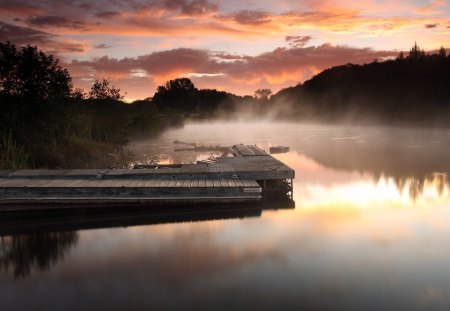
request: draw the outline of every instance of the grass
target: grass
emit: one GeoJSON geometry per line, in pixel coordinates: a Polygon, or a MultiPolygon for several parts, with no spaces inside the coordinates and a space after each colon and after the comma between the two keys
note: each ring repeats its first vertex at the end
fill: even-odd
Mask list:
{"type": "Polygon", "coordinates": [[[8,135],[4,135],[1,142],[0,147],[0,169],[24,169],[29,167],[28,163],[29,157],[27,152],[25,151],[24,147],[16,143],[12,136],[11,131],[8,135]]]}

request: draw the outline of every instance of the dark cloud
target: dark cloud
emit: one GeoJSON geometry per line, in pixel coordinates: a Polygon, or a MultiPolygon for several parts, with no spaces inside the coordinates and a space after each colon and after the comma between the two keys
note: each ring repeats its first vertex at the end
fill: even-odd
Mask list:
{"type": "Polygon", "coordinates": [[[76,29],[83,29],[87,26],[84,22],[78,21],[72,21],[60,16],[52,16],[46,15],[48,16],[39,16],[30,18],[26,21],[31,24],[35,26],[42,27],[56,27],[76,29]]]}
{"type": "Polygon", "coordinates": [[[194,69],[194,72],[202,72],[206,73],[213,72],[220,69],[217,63],[213,60],[213,56],[210,51],[197,49],[182,48],[156,52],[146,55],[138,57],[136,61],[138,62],[140,67],[151,74],[162,75],[172,72],[183,70],[190,72],[194,69]]]}
{"type": "Polygon", "coordinates": [[[181,13],[193,16],[206,14],[211,12],[215,12],[218,10],[218,6],[205,0],[196,0],[188,2],[190,1],[188,1],[184,2],[181,6],[181,13]]]}
{"type": "Polygon", "coordinates": [[[23,27],[9,24],[0,21],[0,42],[9,41],[17,45],[36,45],[40,48],[54,54],[61,52],[84,52],[84,47],[82,44],[56,40],[57,37],[51,34],[27,27],[23,27]]]}
{"type": "Polygon", "coordinates": [[[85,48],[85,45],[79,43],[63,42],[53,41],[49,46],[49,50],[51,53],[70,52],[84,52],[85,48]]]}
{"type": "Polygon", "coordinates": [[[289,46],[294,47],[303,47],[313,38],[310,36],[286,36],[285,39],[286,42],[288,42],[289,46]]]}
{"type": "Polygon", "coordinates": [[[8,41],[7,40],[19,45],[26,44],[45,44],[49,42],[54,36],[48,33],[30,28],[26,27],[17,26],[5,23],[0,21],[0,42],[8,41]]]}
{"type": "Polygon", "coordinates": [[[187,0],[154,0],[149,3],[151,8],[156,8],[163,9],[169,11],[174,11],[179,12],[185,15],[193,16],[202,15],[209,13],[217,12],[219,6],[207,0],[191,0],[193,1],[187,0]]]}
{"type": "Polygon", "coordinates": [[[48,26],[59,27],[80,28],[85,26],[81,21],[73,21],[73,18],[83,20],[89,25],[92,21],[88,20],[90,16],[106,19],[120,16],[122,13],[137,14],[144,12],[155,12],[159,10],[166,11],[165,13],[171,13],[193,16],[197,16],[217,12],[218,10],[218,5],[208,0],[153,0],[143,1],[139,0],[125,1],[101,1],[83,2],[75,0],[65,1],[50,0],[37,2],[38,1],[28,0],[6,1],[0,0],[0,10],[11,14],[28,16],[30,24],[43,27],[48,26]]]}
{"type": "Polygon", "coordinates": [[[0,12],[5,12],[9,14],[20,15],[20,16],[38,14],[40,13],[40,9],[37,5],[36,7],[36,2],[32,3],[28,1],[19,1],[21,0],[16,1],[0,0],[0,12]]]}
{"type": "Polygon", "coordinates": [[[80,8],[86,10],[93,10],[95,7],[94,3],[82,3],[77,6],[80,8]]]}
{"type": "Polygon", "coordinates": [[[113,47],[110,45],[108,45],[104,43],[101,43],[103,44],[95,45],[94,48],[99,49],[105,49],[113,47]]]}
{"type": "Polygon", "coordinates": [[[214,55],[218,60],[224,60],[228,61],[233,60],[241,60],[243,57],[239,55],[227,53],[228,52],[215,52],[214,55]]]}
{"type": "Polygon", "coordinates": [[[268,12],[260,11],[252,11],[245,10],[238,12],[233,15],[233,19],[237,22],[241,24],[257,25],[262,24],[269,22],[270,22],[270,18],[269,20],[270,15],[268,12]]]}
{"type": "MultiPolygon", "coordinates": [[[[202,73],[208,75],[218,75],[223,81],[222,85],[230,85],[241,82],[259,84],[265,81],[277,85],[290,86],[302,81],[321,70],[337,65],[353,62],[357,64],[372,62],[376,58],[380,59],[397,56],[398,51],[377,51],[367,48],[363,49],[325,44],[317,47],[278,48],[272,51],[255,56],[238,56],[221,52],[183,48],[157,52],[133,58],[114,59],[106,56],[89,61],[72,61],[69,66],[78,72],[84,71],[86,75],[94,71],[97,76],[122,76],[130,75],[133,70],[143,70],[152,77],[173,78],[183,74],[196,73],[202,73]]],[[[126,90],[126,85],[121,87],[126,90]]]]}
{"type": "Polygon", "coordinates": [[[439,25],[437,24],[427,24],[426,23],[425,28],[430,29],[435,28],[439,25]]]}
{"type": "Polygon", "coordinates": [[[95,16],[102,18],[111,18],[116,17],[120,15],[120,13],[115,11],[101,11],[96,13],[95,12],[95,16]]]}

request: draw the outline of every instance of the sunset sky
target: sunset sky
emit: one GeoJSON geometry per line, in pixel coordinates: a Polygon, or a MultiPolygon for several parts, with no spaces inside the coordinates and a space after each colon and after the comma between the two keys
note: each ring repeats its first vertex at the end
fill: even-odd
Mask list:
{"type": "Polygon", "coordinates": [[[127,101],[153,96],[157,86],[172,78],[189,77],[198,88],[214,88],[242,95],[252,95],[257,88],[269,88],[276,92],[285,87],[294,85],[331,66],[348,63],[363,63],[398,55],[399,51],[407,51],[416,42],[425,50],[435,50],[442,46],[450,48],[450,3],[446,0],[424,1],[420,0],[377,1],[373,0],[343,1],[312,0],[306,1],[270,0],[230,0],[226,1],[196,0],[70,1],[0,0],[0,42],[8,40],[19,45],[31,44],[56,55],[70,72],[75,86],[88,90],[96,78],[107,78],[126,95],[127,101]]]}

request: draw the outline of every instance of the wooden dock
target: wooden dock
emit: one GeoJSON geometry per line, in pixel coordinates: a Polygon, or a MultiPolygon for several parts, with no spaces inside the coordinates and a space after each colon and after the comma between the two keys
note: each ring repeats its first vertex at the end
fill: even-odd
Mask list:
{"type": "Polygon", "coordinates": [[[217,158],[216,162],[210,163],[167,165],[155,165],[149,168],[139,169],[84,169],[62,170],[34,170],[0,171],[0,211],[10,211],[61,208],[68,208],[78,205],[101,205],[105,206],[129,204],[159,205],[188,204],[247,203],[259,201],[266,192],[275,191],[286,193],[292,192],[292,180],[295,175],[294,171],[256,146],[236,145],[232,148],[234,156],[217,158]]]}

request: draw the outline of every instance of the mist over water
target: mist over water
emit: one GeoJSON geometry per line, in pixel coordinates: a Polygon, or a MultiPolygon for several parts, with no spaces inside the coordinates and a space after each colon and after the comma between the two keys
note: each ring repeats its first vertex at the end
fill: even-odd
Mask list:
{"type": "MultiPolygon", "coordinates": [[[[170,130],[157,138],[132,141],[129,146],[139,162],[158,161],[162,164],[191,163],[220,153],[175,152],[174,140],[209,145],[255,144],[268,152],[269,146],[284,145],[291,147],[289,153],[273,155],[295,170],[294,193],[295,209],[264,210],[259,214],[223,220],[145,225],[112,229],[80,230],[69,244],[66,240],[60,257],[56,250],[45,265],[30,264],[18,278],[13,272],[18,260],[43,258],[32,253],[46,250],[23,242],[16,249],[22,256],[11,254],[13,239],[6,236],[0,243],[0,304],[9,309],[16,307],[60,307],[70,305],[75,309],[94,308],[183,308],[206,307],[214,309],[242,308],[247,309],[288,309],[387,310],[444,310],[450,307],[450,252],[448,245],[450,238],[450,131],[445,129],[340,126],[262,122],[247,123],[219,122],[188,124],[183,128],[170,130]]],[[[32,245],[40,244],[34,238],[32,245]]]]}

